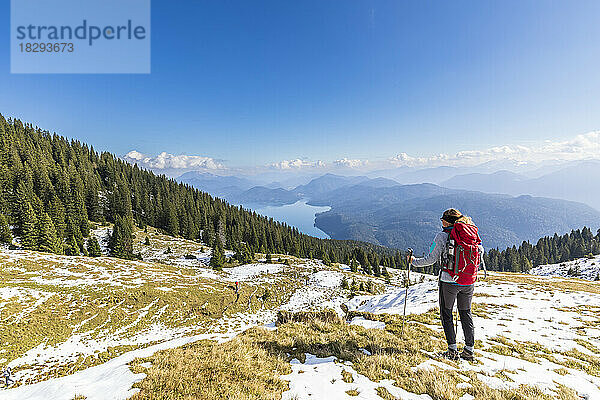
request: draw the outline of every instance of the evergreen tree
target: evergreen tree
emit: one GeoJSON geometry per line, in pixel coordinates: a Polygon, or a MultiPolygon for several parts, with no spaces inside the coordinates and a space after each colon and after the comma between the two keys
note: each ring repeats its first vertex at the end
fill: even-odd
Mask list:
{"type": "Polygon", "coordinates": [[[348,281],[345,276],[342,279],[340,286],[343,289],[349,289],[349,285],[348,281]]]}
{"type": "Polygon", "coordinates": [[[98,257],[102,255],[100,247],[98,242],[95,236],[92,236],[88,239],[87,244],[87,251],[89,256],[92,257],[98,257]]]}
{"type": "Polygon", "coordinates": [[[241,243],[243,244],[239,245],[234,255],[234,259],[238,261],[241,264],[246,264],[251,262],[252,261],[252,257],[249,250],[247,245],[245,243],[241,243]]]}
{"type": "Polygon", "coordinates": [[[6,218],[3,214],[0,214],[0,243],[11,244],[12,242],[12,234],[10,228],[10,227],[6,218]]]}
{"type": "Polygon", "coordinates": [[[53,253],[62,254],[63,249],[62,242],[58,239],[54,225],[51,219],[46,212],[38,219],[37,228],[37,250],[44,252],[48,252],[53,253]]]}
{"type": "Polygon", "coordinates": [[[117,215],[114,225],[112,233],[110,237],[109,244],[110,255],[114,257],[129,259],[134,259],[136,258],[133,252],[133,222],[131,217],[127,216],[123,217],[117,215]]]}
{"type": "Polygon", "coordinates": [[[370,265],[367,260],[365,265],[362,265],[363,272],[368,275],[370,275],[372,274],[372,270],[370,265]]]}
{"type": "Polygon", "coordinates": [[[32,250],[36,250],[38,241],[36,227],[37,223],[37,219],[34,213],[34,210],[29,202],[25,202],[19,216],[20,224],[20,229],[21,235],[20,240],[21,246],[25,249],[32,250]]]}
{"type": "Polygon", "coordinates": [[[323,264],[327,266],[330,266],[331,264],[331,262],[327,254],[327,252],[323,252],[322,259],[323,264]]]}
{"type": "Polygon", "coordinates": [[[221,270],[226,262],[224,249],[219,238],[216,237],[212,251],[212,255],[209,264],[213,269],[217,270],[221,270]]]}
{"type": "Polygon", "coordinates": [[[329,249],[328,256],[330,263],[335,263],[337,262],[337,258],[333,249],[329,249]]]}
{"type": "Polygon", "coordinates": [[[64,251],[66,255],[72,256],[76,256],[80,255],[80,249],[74,236],[72,234],[71,236],[67,241],[64,247],[64,251]]]}
{"type": "Polygon", "coordinates": [[[373,294],[375,291],[373,283],[371,280],[369,280],[366,285],[366,291],[373,294]]]}
{"type": "Polygon", "coordinates": [[[358,266],[355,258],[353,257],[352,259],[349,267],[350,267],[351,272],[355,272],[354,273],[358,271],[358,266]]]}

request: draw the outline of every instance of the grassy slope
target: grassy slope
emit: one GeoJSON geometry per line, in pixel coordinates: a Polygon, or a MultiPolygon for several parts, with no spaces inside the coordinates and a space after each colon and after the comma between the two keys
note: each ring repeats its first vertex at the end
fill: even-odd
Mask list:
{"type": "MultiPolygon", "coordinates": [[[[203,333],[240,331],[248,324],[259,324],[275,317],[272,310],[288,302],[294,293],[306,285],[305,280],[315,269],[327,269],[321,263],[285,256],[272,256],[280,268],[274,272],[244,279],[240,286],[240,299],[236,301],[233,278],[228,271],[215,271],[207,266],[211,250],[201,243],[165,235],[150,226],[146,231],[136,230],[134,248],[142,254],[144,261],[128,261],[105,256],[96,258],[63,256],[29,251],[0,250],[0,322],[0,369],[10,365],[17,378],[17,386],[66,375],[102,363],[127,351],[178,337],[203,333]],[[270,294],[265,300],[260,298],[267,290],[270,294]],[[283,259],[288,259],[290,265],[283,265],[283,259]],[[144,245],[147,236],[151,245],[144,245]],[[194,259],[183,257],[192,254],[194,259]]],[[[317,306],[321,299],[334,296],[340,288],[329,288],[320,297],[303,299],[301,290],[297,306],[309,308],[317,306]]],[[[107,227],[98,227],[93,233],[106,245],[107,227]]],[[[260,270],[264,264],[260,262],[253,267],[260,270]]]]}
{"type": "MultiPolygon", "coordinates": [[[[134,371],[147,373],[147,378],[135,386],[141,389],[134,399],[171,398],[181,395],[205,399],[220,399],[228,397],[210,385],[201,384],[207,379],[227,382],[228,393],[240,393],[240,399],[278,398],[288,388],[285,379],[270,381],[277,375],[289,375],[289,362],[294,358],[303,360],[306,353],[322,357],[334,356],[341,361],[351,361],[355,371],[375,382],[391,379],[395,385],[412,393],[427,394],[434,399],[458,399],[467,394],[483,399],[579,399],[575,377],[587,376],[590,381],[600,382],[600,351],[596,335],[600,326],[600,307],[589,305],[561,308],[560,301],[554,305],[548,300],[555,313],[546,320],[539,319],[537,315],[524,316],[538,311],[521,309],[530,305],[526,300],[546,302],[538,299],[540,293],[550,290],[550,297],[571,296],[576,297],[599,294],[600,284],[570,279],[550,279],[506,273],[493,275],[481,287],[473,307],[476,323],[482,326],[497,325],[497,333],[483,332],[476,343],[478,361],[473,363],[433,362],[426,353],[442,350],[445,345],[439,326],[437,310],[433,309],[425,313],[410,315],[405,334],[401,336],[401,317],[397,315],[350,312],[347,317],[363,316],[368,319],[385,322],[385,330],[369,329],[350,325],[327,314],[285,315],[276,331],[253,328],[224,346],[210,342],[197,343],[184,349],[167,350],[133,364],[134,371]],[[526,329],[552,341],[542,329],[555,332],[558,348],[551,349],[521,334],[526,329]],[[534,385],[537,378],[528,371],[535,367],[551,378],[549,387],[534,385]],[[518,334],[506,336],[503,330],[511,325],[523,325],[518,334]],[[260,354],[260,362],[238,356],[246,354],[260,354]],[[570,329],[578,333],[579,339],[563,335],[570,329]],[[221,368],[219,360],[227,359],[231,368],[221,368]],[[169,382],[186,382],[179,389],[169,382]],[[559,382],[550,376],[554,375],[567,378],[559,382]],[[263,385],[265,376],[269,377],[270,385],[263,385]],[[512,304],[520,300],[525,301],[518,305],[512,304]],[[365,348],[371,355],[364,354],[365,348]]],[[[395,399],[382,384],[377,390],[381,398],[395,399]]],[[[344,369],[340,376],[333,379],[347,381],[349,374],[344,369]]],[[[350,385],[347,394],[351,396],[360,392],[350,385]]]]}
{"type": "Polygon", "coordinates": [[[223,318],[243,312],[257,311],[262,308],[270,309],[286,301],[299,283],[291,277],[291,267],[277,275],[278,285],[272,286],[265,282],[248,282],[241,286],[239,303],[235,301],[233,283],[219,278],[225,275],[205,268],[199,260],[181,260],[182,254],[193,253],[202,254],[207,249],[201,244],[165,236],[151,229],[148,235],[152,243],[151,247],[141,244],[147,234],[137,232],[136,248],[143,248],[146,259],[159,259],[163,262],[146,262],[128,261],[106,257],[68,257],[28,251],[0,251],[0,270],[3,277],[0,286],[0,339],[3,344],[0,354],[0,367],[12,364],[14,371],[21,374],[20,383],[28,383],[66,374],[103,362],[125,351],[177,336],[237,328],[233,323],[225,326],[223,318]],[[268,287],[271,295],[264,304],[257,298],[268,287]],[[171,247],[172,254],[165,254],[166,247],[171,247]]]}
{"type": "MultiPolygon", "coordinates": [[[[385,330],[370,329],[349,325],[340,320],[333,320],[325,313],[305,315],[301,322],[284,322],[275,332],[255,327],[227,343],[218,345],[213,342],[200,342],[177,349],[160,352],[149,358],[137,360],[133,365],[133,371],[147,373],[147,378],[134,386],[141,389],[132,399],[161,399],[185,397],[211,400],[229,398],[235,392],[237,399],[278,399],[287,388],[287,384],[276,376],[290,374],[289,362],[294,358],[302,360],[306,352],[321,357],[334,356],[341,360],[351,361],[354,370],[375,382],[387,379],[393,379],[396,385],[412,393],[428,394],[434,399],[457,399],[467,392],[480,399],[578,399],[573,390],[559,385],[553,396],[544,393],[536,387],[524,385],[515,390],[500,390],[491,388],[478,379],[476,371],[455,371],[456,363],[447,362],[449,368],[429,370],[415,367],[429,359],[422,351],[442,350],[441,334],[421,324],[422,316],[411,316],[404,338],[400,336],[401,322],[399,316],[376,316],[388,322],[385,330]],[[457,388],[457,384],[464,382],[466,376],[471,386],[467,388],[457,388]],[[361,349],[367,349],[373,355],[366,355],[361,349]]],[[[353,376],[344,369],[337,379],[351,384],[353,376]]],[[[384,387],[380,385],[376,390],[383,399],[394,399],[384,387]]],[[[356,395],[359,391],[351,389],[346,392],[350,395],[356,395]]]]}
{"type": "MultiPolygon", "coordinates": [[[[293,259],[290,267],[282,265],[280,271],[243,281],[240,301],[236,303],[231,278],[227,272],[215,272],[202,265],[208,258],[208,249],[201,244],[165,236],[150,227],[148,233],[137,231],[135,248],[144,255],[144,263],[108,258],[65,257],[25,251],[0,251],[0,270],[5,278],[0,284],[0,338],[5,346],[0,351],[0,366],[15,365],[20,384],[61,376],[105,361],[128,350],[181,335],[243,329],[245,316],[272,310],[299,296],[298,307],[318,309],[325,300],[339,296],[340,288],[327,288],[317,297],[309,297],[313,284],[306,285],[306,277],[316,278],[315,269],[325,269],[322,264],[293,259]],[[272,296],[263,304],[258,298],[267,288],[272,296]],[[195,254],[196,260],[184,260],[184,254],[195,254]],[[142,244],[148,235],[150,246],[142,244]]],[[[282,322],[277,332],[255,327],[225,344],[204,341],[157,353],[148,359],[136,360],[132,365],[133,371],[146,373],[148,377],[136,385],[141,389],[136,398],[168,398],[183,397],[209,399],[228,398],[234,393],[241,399],[278,398],[288,385],[280,376],[290,373],[291,358],[302,359],[306,353],[352,361],[355,371],[374,381],[391,378],[396,385],[414,393],[426,393],[436,399],[456,399],[468,392],[478,398],[504,399],[539,398],[577,398],[571,388],[557,384],[550,393],[528,385],[518,385],[510,391],[495,389],[485,384],[490,379],[510,384],[521,371],[505,368],[490,369],[483,362],[466,369],[450,362],[443,369],[438,365],[415,368],[429,359],[422,351],[438,351],[444,346],[439,328],[437,310],[411,315],[405,338],[399,338],[400,318],[393,314],[350,313],[386,323],[385,330],[367,329],[334,319],[313,318],[282,322]],[[456,388],[466,375],[471,387],[456,388]],[[365,355],[361,349],[367,349],[372,355],[365,355]]],[[[551,319],[548,323],[562,329],[572,329],[582,337],[567,341],[570,347],[553,351],[522,336],[500,333],[475,343],[481,358],[507,357],[546,366],[548,370],[567,378],[577,371],[600,378],[598,339],[589,335],[600,327],[600,309],[590,304],[564,308],[558,303],[553,308],[570,323],[551,319]]],[[[489,320],[501,328],[516,321],[537,330],[540,319],[516,317],[514,299],[538,296],[549,289],[565,295],[600,294],[600,284],[572,279],[553,279],[511,274],[494,274],[478,292],[473,309],[479,324],[489,320]],[[482,290],[487,286],[508,288],[503,292],[482,290]]],[[[382,385],[377,391],[383,399],[393,398],[382,385]]],[[[396,274],[393,283],[402,282],[402,274],[396,274]]],[[[358,278],[353,274],[343,272],[347,277],[358,278]]],[[[349,387],[348,394],[357,394],[349,387]]]]}

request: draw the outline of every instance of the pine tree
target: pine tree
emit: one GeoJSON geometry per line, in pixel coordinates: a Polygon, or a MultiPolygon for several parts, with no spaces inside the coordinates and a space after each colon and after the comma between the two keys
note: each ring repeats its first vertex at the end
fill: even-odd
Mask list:
{"type": "Polygon", "coordinates": [[[0,214],[0,243],[11,244],[12,242],[12,234],[10,228],[10,227],[6,218],[3,214],[0,214]]]}
{"type": "Polygon", "coordinates": [[[330,263],[335,263],[337,262],[337,258],[333,249],[329,249],[328,256],[330,263]]]}
{"type": "Polygon", "coordinates": [[[323,252],[322,259],[323,264],[327,266],[330,266],[331,264],[331,262],[327,254],[327,252],[323,252]]]}
{"type": "Polygon", "coordinates": [[[239,245],[234,255],[234,259],[238,261],[240,264],[244,264],[249,263],[252,261],[252,257],[249,250],[247,245],[245,243],[241,243],[243,244],[239,245]]]}
{"type": "Polygon", "coordinates": [[[62,254],[63,249],[62,242],[58,239],[54,225],[51,219],[46,212],[38,219],[37,228],[37,250],[44,252],[56,253],[57,254],[62,254]]]}
{"type": "Polygon", "coordinates": [[[22,209],[19,217],[20,223],[20,228],[21,234],[20,241],[21,245],[24,249],[35,250],[37,247],[38,239],[36,233],[36,229],[37,219],[34,213],[34,210],[29,202],[25,202],[22,209]]]}
{"type": "Polygon", "coordinates": [[[213,269],[217,270],[221,270],[226,262],[224,250],[220,240],[217,235],[214,244],[212,251],[212,255],[209,264],[213,269]]]}
{"type": "Polygon", "coordinates": [[[72,256],[76,256],[80,255],[80,249],[74,236],[75,235],[71,235],[67,241],[64,247],[64,251],[66,255],[72,256]]]}
{"type": "Polygon", "coordinates": [[[340,285],[342,289],[349,289],[349,285],[348,281],[345,276],[342,279],[341,283],[340,285]]]}
{"type": "Polygon", "coordinates": [[[98,257],[102,255],[100,247],[98,241],[95,236],[91,236],[88,240],[87,243],[87,247],[88,255],[91,257],[98,257]]]}
{"type": "Polygon", "coordinates": [[[368,275],[371,275],[372,273],[371,267],[368,261],[366,261],[366,264],[362,265],[363,272],[368,275]]]}
{"type": "Polygon", "coordinates": [[[358,266],[355,258],[353,257],[350,264],[350,271],[356,273],[358,270],[358,266]]]}
{"type": "Polygon", "coordinates": [[[131,216],[120,217],[122,216],[117,216],[109,242],[110,255],[114,257],[129,259],[134,259],[136,258],[133,252],[133,222],[131,216]]]}

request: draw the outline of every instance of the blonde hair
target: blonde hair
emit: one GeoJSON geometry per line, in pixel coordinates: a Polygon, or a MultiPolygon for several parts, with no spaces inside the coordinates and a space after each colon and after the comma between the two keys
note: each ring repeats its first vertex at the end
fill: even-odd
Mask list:
{"type": "Polygon", "coordinates": [[[471,217],[464,215],[463,215],[454,223],[461,223],[469,225],[474,225],[474,223],[471,217]]]}

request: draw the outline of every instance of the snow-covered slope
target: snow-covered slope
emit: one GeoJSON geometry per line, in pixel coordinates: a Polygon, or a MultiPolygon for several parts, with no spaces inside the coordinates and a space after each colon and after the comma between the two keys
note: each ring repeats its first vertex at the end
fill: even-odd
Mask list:
{"type": "MultiPolygon", "coordinates": [[[[476,363],[460,362],[458,367],[437,361],[429,360],[416,368],[432,371],[439,369],[476,372],[478,379],[492,388],[514,390],[521,385],[534,385],[550,396],[556,396],[560,385],[573,389],[584,399],[600,399],[600,377],[584,368],[600,361],[600,284],[577,290],[578,281],[522,275],[492,273],[489,279],[478,283],[473,308],[477,339],[481,340],[476,363]],[[511,348],[517,349],[511,355],[504,354],[511,348]]],[[[373,387],[384,386],[392,393],[385,382],[374,383],[362,376],[356,378],[351,386],[339,381],[340,372],[343,368],[356,375],[350,364],[346,366],[334,358],[320,359],[310,356],[309,361],[319,367],[312,368],[307,364],[293,363],[294,373],[283,378],[290,381],[290,389],[283,398],[311,399],[315,394],[334,399],[350,399],[343,390],[354,389],[366,398],[378,398],[373,387]],[[300,369],[309,374],[298,375],[300,369]]],[[[404,308],[405,288],[390,288],[385,294],[370,296],[358,296],[347,302],[348,309],[379,314],[402,314],[404,308]]],[[[437,282],[432,279],[409,287],[407,313],[421,314],[436,306],[437,298],[437,282]]],[[[356,318],[351,322],[371,328],[382,329],[381,323],[356,318]]],[[[427,395],[417,395],[409,393],[397,393],[400,399],[432,399],[427,395]]],[[[442,332],[436,320],[430,327],[442,332]]],[[[469,378],[465,377],[464,387],[470,387],[469,378]]],[[[465,393],[464,399],[472,399],[465,393]]],[[[458,341],[463,336],[460,331],[458,341]]]]}
{"type": "Polygon", "coordinates": [[[600,280],[600,256],[596,256],[592,258],[583,258],[572,261],[556,264],[542,265],[531,269],[530,273],[534,275],[563,277],[578,278],[597,281],[600,280]]]}
{"type": "MultiPolygon", "coordinates": [[[[288,264],[262,261],[217,271],[205,267],[211,251],[201,244],[163,236],[152,231],[138,234],[135,248],[144,250],[145,262],[119,260],[107,257],[95,258],[58,256],[26,251],[0,250],[0,270],[4,278],[0,285],[0,332],[4,338],[0,358],[0,367],[12,366],[19,387],[0,391],[1,399],[71,399],[77,394],[92,399],[121,399],[136,393],[131,385],[145,376],[130,372],[127,364],[137,357],[145,357],[156,351],[203,339],[226,340],[252,326],[265,325],[273,328],[277,310],[301,311],[331,308],[343,316],[346,310],[369,313],[352,319],[350,324],[377,330],[387,329],[382,314],[402,315],[406,295],[403,271],[392,270],[391,284],[380,279],[351,273],[346,265],[327,267],[318,261],[288,257],[288,264]],[[341,286],[344,278],[364,282],[372,281],[379,294],[362,293],[352,298],[341,286]],[[236,302],[233,281],[240,281],[240,300],[236,302]],[[142,245],[147,234],[152,245],[142,245]]],[[[453,369],[460,374],[474,373],[461,384],[472,385],[474,379],[493,388],[514,389],[522,384],[535,385],[551,396],[556,394],[560,385],[574,390],[584,399],[600,398],[600,379],[594,371],[600,360],[600,283],[565,278],[561,271],[578,265],[584,276],[592,276],[596,260],[578,260],[579,264],[539,268],[546,276],[494,273],[486,280],[478,282],[473,307],[476,331],[478,362],[451,365],[431,359],[415,368],[430,371],[453,369]]],[[[359,398],[380,398],[375,389],[383,387],[394,396],[405,399],[430,399],[428,395],[411,393],[397,387],[392,380],[374,382],[361,375],[349,364],[331,357],[319,358],[307,353],[306,362],[292,361],[292,374],[281,378],[290,381],[290,390],[284,393],[285,399],[356,398],[349,394],[360,393],[359,398]],[[341,371],[352,376],[352,383],[339,381],[341,371]]],[[[437,282],[435,277],[412,272],[406,313],[422,316],[419,323],[441,333],[435,310],[437,304],[437,282]]]]}

